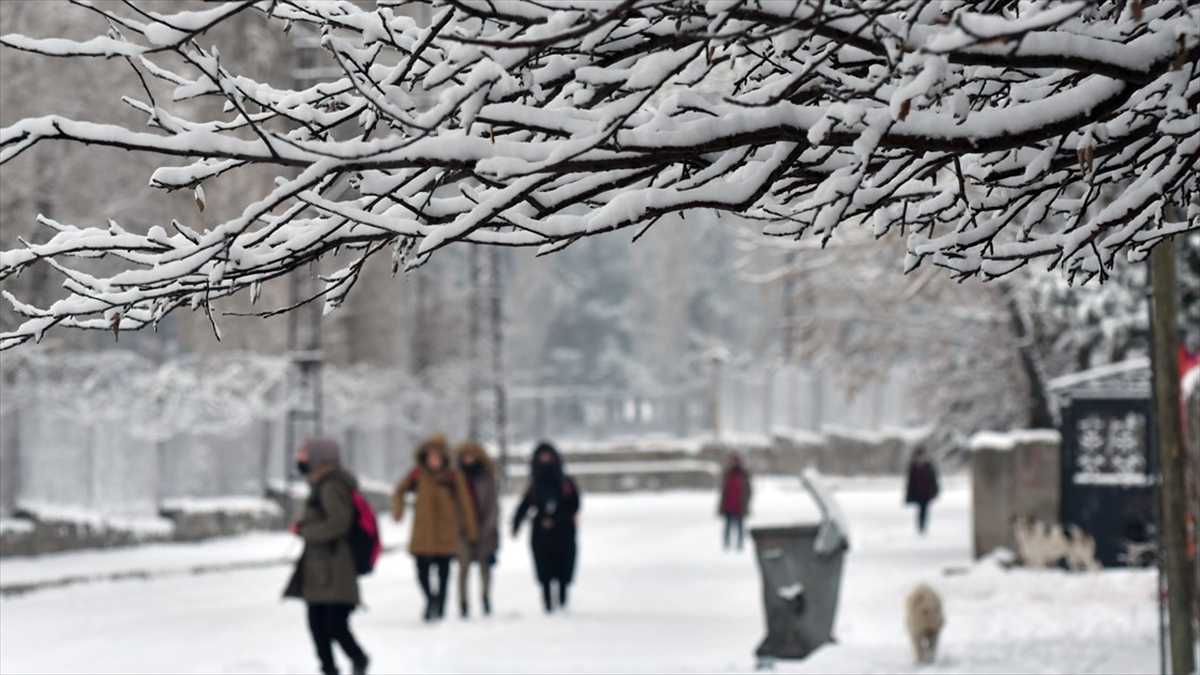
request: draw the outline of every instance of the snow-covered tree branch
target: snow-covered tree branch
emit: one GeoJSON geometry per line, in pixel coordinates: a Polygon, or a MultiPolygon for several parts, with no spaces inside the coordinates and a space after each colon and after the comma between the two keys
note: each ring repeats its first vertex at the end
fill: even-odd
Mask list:
{"type": "Polygon", "coordinates": [[[1074,279],[1105,276],[1119,253],[1139,260],[1161,238],[1200,227],[1200,114],[1200,10],[1186,2],[964,2],[921,0],[687,0],[435,1],[428,25],[414,19],[419,2],[384,2],[370,11],[348,1],[259,0],[162,15],[152,3],[127,2],[118,7],[81,2],[108,21],[107,33],[86,41],[5,35],[4,47],[66,58],[112,57],[113,67],[135,67],[145,80],[173,88],[167,101],[149,84],[122,99],[145,115],[148,131],[51,115],[24,119],[0,130],[0,162],[8,170],[39,142],[60,141],[161,155],[166,163],[149,178],[156,188],[193,190],[202,210],[205,182],[261,164],[280,174],[266,194],[223,194],[219,199],[239,201],[240,215],[200,232],[178,219],[140,231],[118,224],[71,224],[42,219],[56,236],[0,254],[0,281],[38,264],[61,272],[68,297],[44,308],[8,296],[26,322],[0,337],[0,349],[38,338],[53,325],[120,330],[149,326],[180,305],[211,310],[212,301],[266,282],[336,250],[355,251],[356,259],[326,279],[326,309],[338,306],[369,256],[390,249],[394,267],[418,265],[452,241],[558,250],[579,238],[628,227],[640,232],[668,213],[733,213],[759,222],[765,234],[827,241],[842,223],[868,221],[878,236],[898,229],[907,235],[909,271],[926,260],[960,277],[1005,275],[1036,259],[1074,279]],[[301,89],[288,82],[261,82],[230,71],[204,39],[205,31],[251,12],[267,15],[280,34],[312,30],[341,76],[301,89]],[[178,106],[193,99],[217,99],[225,114],[193,120],[178,106]],[[91,274],[75,259],[101,256],[125,261],[116,273],[91,274]]]}

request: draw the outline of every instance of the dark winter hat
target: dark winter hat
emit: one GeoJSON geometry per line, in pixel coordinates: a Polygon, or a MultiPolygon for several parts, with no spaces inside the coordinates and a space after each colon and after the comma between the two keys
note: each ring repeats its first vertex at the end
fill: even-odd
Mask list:
{"type": "Polygon", "coordinates": [[[540,441],[536,447],[532,455],[531,460],[535,465],[538,461],[538,457],[544,453],[549,454],[552,458],[555,465],[561,466],[562,462],[560,454],[556,448],[548,441],[540,441]]]}
{"type": "Polygon", "coordinates": [[[329,464],[335,464],[340,462],[340,447],[336,440],[325,437],[310,437],[304,441],[302,448],[308,453],[309,463],[313,470],[329,464]]]}

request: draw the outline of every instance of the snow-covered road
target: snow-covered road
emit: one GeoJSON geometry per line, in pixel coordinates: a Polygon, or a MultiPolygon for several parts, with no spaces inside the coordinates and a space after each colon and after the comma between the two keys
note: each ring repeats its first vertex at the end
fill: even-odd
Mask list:
{"type": "MultiPolygon", "coordinates": [[[[749,547],[741,554],[721,551],[714,495],[696,492],[586,496],[581,521],[580,565],[569,613],[545,617],[541,610],[526,543],[505,538],[495,573],[493,617],[462,620],[454,614],[438,625],[424,625],[412,561],[401,549],[383,558],[377,573],[363,581],[368,611],[355,614],[352,624],[373,659],[371,672],[744,672],[754,667],[753,650],[763,635],[759,579],[749,547]]],[[[952,477],[931,515],[931,533],[924,539],[913,534],[912,511],[901,508],[900,479],[830,479],[849,521],[851,539],[836,630],[839,644],[824,646],[803,662],[779,662],[778,672],[891,673],[915,671],[903,627],[903,597],[916,581],[929,581],[942,593],[948,618],[938,662],[921,672],[986,673],[1157,673],[1157,622],[1154,572],[1119,570],[1090,575],[1000,569],[970,562],[969,492],[964,481],[952,477]]],[[[191,574],[189,568],[264,562],[296,554],[297,547],[286,534],[257,534],[230,540],[0,561],[0,585],[142,570],[154,573],[150,578],[80,583],[0,599],[0,671],[7,673],[309,673],[317,670],[299,603],[278,600],[289,569],[279,566],[191,574]]],[[[756,484],[753,523],[806,521],[816,514],[798,480],[773,479],[756,484]]],[[[403,544],[407,529],[388,525],[383,534],[388,545],[403,544]]],[[[457,605],[452,591],[448,611],[457,605]]]]}

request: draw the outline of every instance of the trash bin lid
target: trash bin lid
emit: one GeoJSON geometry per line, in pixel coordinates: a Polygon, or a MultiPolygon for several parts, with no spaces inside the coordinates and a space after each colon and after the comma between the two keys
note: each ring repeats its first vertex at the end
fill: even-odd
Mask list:
{"type": "Polygon", "coordinates": [[[781,537],[785,538],[802,536],[813,537],[820,531],[821,523],[813,523],[811,524],[781,525],[776,525],[750,528],[751,535],[757,538],[762,537],[781,537]]]}

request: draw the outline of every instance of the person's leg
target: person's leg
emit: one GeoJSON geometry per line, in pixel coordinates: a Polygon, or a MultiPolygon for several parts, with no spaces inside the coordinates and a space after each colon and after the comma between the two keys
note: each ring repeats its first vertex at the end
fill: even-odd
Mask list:
{"type": "Polygon", "coordinates": [[[444,612],[448,588],[447,589],[451,557],[449,556],[440,556],[436,558],[436,563],[438,575],[437,616],[441,619],[444,615],[444,612]]]}
{"type": "Polygon", "coordinates": [[[541,582],[543,601],[545,611],[548,613],[552,612],[553,607],[552,602],[552,596],[551,583],[548,579],[541,582]]]}
{"type": "Polygon", "coordinates": [[[737,540],[737,547],[739,551],[743,549],[744,543],[744,517],[738,516],[736,518],[737,540]]]}
{"type": "Polygon", "coordinates": [[[562,608],[567,606],[568,590],[569,582],[561,579],[559,581],[559,606],[562,608]]]}
{"type": "Polygon", "coordinates": [[[307,608],[308,625],[321,666],[323,675],[332,675],[338,673],[332,651],[332,636],[328,630],[327,614],[330,607],[326,605],[309,604],[307,608]]]}
{"type": "Polygon", "coordinates": [[[432,619],[435,605],[434,602],[434,595],[430,583],[430,569],[432,562],[431,558],[424,556],[417,556],[416,560],[418,575],[418,580],[426,600],[426,604],[424,617],[427,621],[432,619]]]}
{"type": "Polygon", "coordinates": [[[733,519],[731,515],[725,515],[725,522],[723,543],[726,550],[730,549],[730,542],[733,519]]]}
{"type": "Polygon", "coordinates": [[[487,560],[482,560],[477,563],[480,571],[481,598],[484,615],[490,615],[490,595],[491,573],[491,566],[487,560]]]}
{"type": "Polygon", "coordinates": [[[352,605],[333,605],[328,612],[328,627],[331,636],[341,647],[352,662],[355,673],[364,673],[369,659],[352,634],[349,627],[349,617],[354,608],[352,605]]]}
{"type": "Polygon", "coordinates": [[[918,505],[918,529],[921,534],[924,534],[926,530],[928,509],[929,502],[925,501],[921,501],[918,505]]]}
{"type": "Polygon", "coordinates": [[[458,556],[458,596],[460,600],[461,617],[466,618],[469,612],[468,594],[469,578],[468,580],[471,557],[471,551],[465,546],[458,556]]]}

